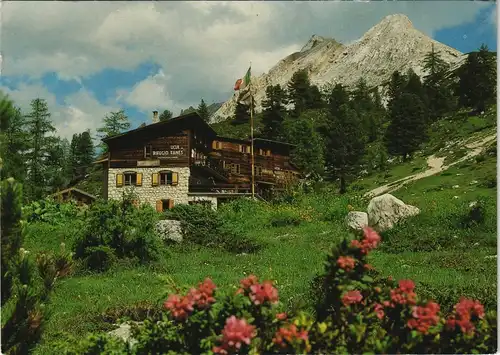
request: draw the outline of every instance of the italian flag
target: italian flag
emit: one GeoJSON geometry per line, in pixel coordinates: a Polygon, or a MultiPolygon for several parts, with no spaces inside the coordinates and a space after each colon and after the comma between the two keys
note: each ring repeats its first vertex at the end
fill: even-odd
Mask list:
{"type": "Polygon", "coordinates": [[[235,91],[239,91],[245,89],[250,84],[251,72],[251,68],[250,66],[246,74],[243,79],[238,79],[235,84],[234,89],[235,91]]]}

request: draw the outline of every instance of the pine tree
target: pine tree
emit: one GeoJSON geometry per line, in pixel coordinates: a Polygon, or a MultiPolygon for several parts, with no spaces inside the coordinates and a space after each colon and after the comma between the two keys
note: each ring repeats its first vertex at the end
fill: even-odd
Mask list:
{"type": "Polygon", "coordinates": [[[433,121],[441,117],[453,107],[453,96],[451,88],[451,84],[446,78],[449,66],[434,49],[432,45],[432,50],[425,56],[423,67],[426,73],[424,80],[424,87],[428,100],[429,118],[433,121]]]}
{"type": "Polygon", "coordinates": [[[22,188],[21,184],[16,182],[12,177],[2,181],[1,196],[2,207],[1,210],[1,265],[1,303],[2,307],[8,301],[11,296],[14,276],[12,261],[18,254],[23,241],[20,222],[22,213],[21,211],[22,205],[22,188]]]}
{"type": "Polygon", "coordinates": [[[200,116],[205,122],[209,123],[210,117],[209,110],[208,112],[208,107],[202,98],[201,101],[197,109],[197,111],[200,116]]]}
{"type": "Polygon", "coordinates": [[[363,134],[359,134],[362,132],[362,123],[355,110],[351,109],[348,104],[343,104],[338,109],[338,115],[330,117],[328,131],[326,133],[326,152],[325,157],[327,169],[336,177],[340,178],[340,193],[345,193],[347,188],[347,179],[353,176],[359,170],[361,161],[365,150],[365,139],[363,134]]]}
{"type": "Polygon", "coordinates": [[[361,77],[352,93],[351,107],[355,110],[363,126],[363,131],[366,135],[368,139],[368,142],[374,142],[377,138],[381,123],[380,118],[376,111],[376,106],[370,93],[365,80],[361,77]]]}
{"type": "Polygon", "coordinates": [[[262,113],[262,121],[264,126],[261,132],[263,138],[278,140],[282,138],[283,134],[283,123],[286,113],[285,103],[286,105],[286,94],[279,84],[274,86],[268,86],[266,89],[266,98],[262,103],[263,112],[262,113]]]}
{"type": "MultiPolygon", "coordinates": [[[[109,113],[105,116],[103,121],[105,126],[97,129],[98,134],[101,139],[113,136],[122,133],[130,128],[130,123],[127,117],[123,110],[118,111],[109,113]]],[[[99,146],[102,152],[107,152],[107,145],[102,142],[99,146]]]]}
{"type": "Polygon", "coordinates": [[[338,116],[340,112],[340,106],[349,104],[349,94],[346,89],[342,84],[336,84],[329,93],[328,98],[328,109],[332,117],[333,116],[338,116]]]}
{"type": "Polygon", "coordinates": [[[392,74],[391,79],[388,88],[388,109],[391,110],[392,103],[404,92],[404,88],[406,87],[407,79],[405,76],[398,71],[396,71],[392,74]]]}
{"type": "Polygon", "coordinates": [[[466,63],[459,69],[459,80],[460,78],[459,89],[460,103],[464,106],[468,106],[473,108],[478,112],[484,111],[489,104],[493,102],[496,96],[496,63],[494,58],[489,51],[487,46],[482,45],[479,52],[473,52],[469,54],[466,63]]]}
{"type": "Polygon", "coordinates": [[[407,81],[406,85],[403,90],[404,93],[415,94],[420,100],[423,104],[425,109],[424,117],[427,122],[428,116],[428,100],[426,92],[424,87],[419,76],[411,69],[407,72],[407,81]]]}
{"type": "Polygon", "coordinates": [[[238,101],[235,107],[234,117],[232,121],[232,124],[236,125],[243,124],[250,122],[250,107],[240,103],[238,101]]]}
{"type": "Polygon", "coordinates": [[[159,115],[159,119],[161,121],[159,122],[164,121],[171,119],[173,117],[173,113],[170,110],[166,109],[159,115]]]}
{"type": "Polygon", "coordinates": [[[284,131],[288,142],[292,142],[295,145],[291,152],[291,158],[294,164],[306,174],[314,173],[313,174],[324,175],[324,146],[322,138],[315,128],[314,121],[317,115],[315,111],[306,111],[298,119],[288,120],[284,122],[284,131]]]}
{"type": "Polygon", "coordinates": [[[388,128],[386,136],[386,141],[388,152],[393,155],[400,155],[405,160],[414,152],[418,149],[420,145],[425,141],[427,136],[426,113],[425,106],[421,100],[417,95],[405,93],[394,100],[390,112],[390,116],[391,122],[388,128]]]}
{"type": "Polygon", "coordinates": [[[311,90],[310,88],[311,86],[307,72],[308,71],[303,70],[299,70],[294,73],[288,85],[288,98],[290,103],[293,103],[294,107],[291,114],[295,117],[298,117],[302,112],[308,108],[308,101],[310,101],[311,90]]]}
{"type": "Polygon", "coordinates": [[[27,124],[30,141],[30,151],[27,155],[28,159],[28,168],[27,183],[28,196],[30,200],[36,200],[44,197],[45,190],[46,170],[46,161],[52,138],[46,135],[55,131],[50,119],[50,114],[45,100],[36,98],[31,103],[31,111],[27,118],[27,124]]]}
{"type": "Polygon", "coordinates": [[[66,174],[65,165],[65,155],[64,148],[62,144],[62,140],[58,137],[50,137],[49,143],[47,151],[46,163],[46,174],[47,178],[45,183],[46,187],[45,193],[48,194],[57,191],[66,187],[69,182],[69,177],[64,175],[66,174]]]}
{"type": "Polygon", "coordinates": [[[25,181],[26,175],[26,152],[28,148],[27,142],[28,138],[27,134],[25,130],[26,126],[26,121],[22,114],[20,109],[13,106],[10,102],[3,105],[12,105],[9,107],[2,111],[2,125],[0,135],[1,146],[0,144],[2,160],[3,158],[2,178],[12,177],[21,182],[25,181]]]}

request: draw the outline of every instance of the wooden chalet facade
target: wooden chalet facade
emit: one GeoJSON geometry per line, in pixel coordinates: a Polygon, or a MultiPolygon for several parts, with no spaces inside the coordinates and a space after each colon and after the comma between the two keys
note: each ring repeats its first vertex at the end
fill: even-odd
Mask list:
{"type": "MultiPolygon", "coordinates": [[[[195,112],[172,119],[144,126],[103,140],[108,146],[108,154],[97,162],[103,164],[105,173],[104,194],[105,199],[119,199],[124,191],[131,189],[137,195],[141,202],[148,202],[160,211],[170,208],[179,203],[210,203],[214,209],[221,199],[251,195],[251,141],[221,137],[195,112]]],[[[300,172],[290,161],[290,144],[261,139],[254,139],[255,189],[256,193],[261,195],[272,189],[280,188],[299,177],[300,172]]]]}

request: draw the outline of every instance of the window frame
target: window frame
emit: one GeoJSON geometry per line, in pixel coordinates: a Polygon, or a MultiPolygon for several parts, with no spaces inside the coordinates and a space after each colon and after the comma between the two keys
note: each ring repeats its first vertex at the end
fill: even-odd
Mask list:
{"type": "Polygon", "coordinates": [[[137,182],[137,177],[138,173],[133,171],[127,171],[123,172],[123,186],[136,186],[137,182]],[[130,179],[130,183],[128,177],[132,177],[130,179]],[[133,176],[133,180],[132,178],[133,176]]]}
{"type": "Polygon", "coordinates": [[[163,170],[158,172],[158,185],[161,186],[172,186],[173,184],[173,176],[174,172],[169,170],[163,170]],[[163,181],[162,179],[162,175],[166,175],[165,179],[163,181]],[[169,183],[168,176],[169,174],[170,176],[170,181],[169,183]],[[164,183],[161,182],[164,181],[164,183]]]}
{"type": "Polygon", "coordinates": [[[144,158],[147,159],[152,159],[153,155],[153,146],[150,144],[144,146],[144,158]],[[149,149],[149,153],[148,151],[149,149]]]}

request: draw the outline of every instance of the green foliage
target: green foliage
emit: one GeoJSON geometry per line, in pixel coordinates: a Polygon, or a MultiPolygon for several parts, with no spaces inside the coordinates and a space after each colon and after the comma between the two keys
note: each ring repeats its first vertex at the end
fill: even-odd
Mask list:
{"type": "Polygon", "coordinates": [[[417,95],[404,93],[396,98],[391,104],[390,117],[391,115],[391,122],[388,128],[386,137],[387,147],[390,154],[402,156],[405,161],[409,155],[416,151],[427,138],[426,109],[424,104],[417,95]]]}
{"type": "Polygon", "coordinates": [[[103,260],[103,265],[108,265],[112,259],[109,249],[118,258],[136,258],[139,262],[144,263],[158,259],[163,248],[154,231],[155,224],[158,219],[156,211],[150,206],[145,204],[137,208],[133,204],[131,196],[125,195],[122,201],[111,200],[106,202],[100,201],[93,204],[86,213],[83,227],[77,237],[75,248],[75,258],[87,260],[87,266],[102,269],[99,262],[93,262],[103,260]]]}
{"type": "Polygon", "coordinates": [[[78,134],[75,133],[72,138],[70,152],[70,159],[71,165],[72,179],[80,180],[85,176],[87,172],[91,167],[91,165],[94,159],[94,148],[91,136],[89,130],[88,130],[78,134]]]}
{"type": "Polygon", "coordinates": [[[173,113],[170,110],[166,109],[159,115],[159,119],[161,121],[159,122],[164,121],[171,119],[173,117],[173,113]]]}
{"type": "Polygon", "coordinates": [[[367,263],[368,253],[378,245],[380,238],[373,230],[366,229],[363,238],[345,239],[327,256],[324,272],[315,279],[312,286],[317,301],[315,318],[300,308],[283,313],[274,281],[267,280],[262,282],[253,274],[241,280],[239,287],[226,290],[219,288],[209,277],[186,293],[176,287],[164,302],[162,318],[150,318],[132,328],[133,345],[124,344],[118,346],[118,340],[108,337],[92,335],[69,349],[77,349],[82,353],[88,353],[91,348],[95,351],[104,351],[108,347],[121,354],[132,353],[166,353],[170,354],[215,353],[229,354],[236,353],[309,353],[313,354],[332,353],[491,353],[496,347],[497,333],[496,312],[485,312],[482,304],[476,300],[461,298],[453,310],[442,310],[437,302],[421,297],[419,289],[412,280],[401,280],[396,284],[392,278],[383,279],[367,263]]]}
{"type": "Polygon", "coordinates": [[[322,110],[305,111],[297,120],[287,120],[284,125],[285,129],[285,133],[289,141],[294,142],[295,145],[291,152],[291,159],[305,174],[315,173],[321,175],[324,173],[324,144],[322,138],[316,128],[324,119],[325,114],[322,110]]]}
{"type": "Polygon", "coordinates": [[[58,202],[51,198],[46,198],[46,199],[35,201],[30,204],[23,207],[23,218],[25,218],[27,222],[42,222],[49,223],[53,225],[62,224],[66,224],[71,218],[75,218],[82,213],[75,202],[71,201],[62,203],[58,202]]]}
{"type": "Polygon", "coordinates": [[[263,129],[261,131],[261,137],[279,141],[284,136],[283,128],[283,122],[285,118],[286,112],[285,106],[286,102],[286,94],[279,84],[274,86],[268,86],[266,89],[266,99],[262,102],[263,114],[262,121],[264,125],[263,129]]]}
{"type": "Polygon", "coordinates": [[[326,152],[325,159],[328,170],[336,177],[340,178],[340,193],[346,193],[346,179],[353,176],[359,168],[359,164],[364,154],[365,146],[365,137],[360,119],[356,112],[346,105],[340,106],[339,113],[335,116],[331,115],[327,126],[326,139],[326,152]]]}
{"type": "Polygon", "coordinates": [[[29,161],[26,192],[30,200],[42,199],[47,192],[47,188],[45,182],[48,177],[46,167],[46,158],[49,153],[50,148],[53,146],[55,138],[46,135],[56,131],[50,120],[50,115],[46,101],[38,98],[31,101],[31,111],[27,116],[27,131],[29,135],[29,142],[31,150],[27,155],[27,160],[29,161]]]}
{"type": "Polygon", "coordinates": [[[203,99],[201,99],[201,101],[197,109],[197,111],[200,116],[204,121],[208,123],[210,118],[210,113],[208,107],[203,99]]]}
{"type": "Polygon", "coordinates": [[[237,102],[235,107],[234,116],[232,122],[233,125],[240,125],[245,124],[250,122],[250,106],[248,106],[239,102],[237,102]]]}
{"type": "Polygon", "coordinates": [[[424,78],[424,87],[428,98],[429,112],[430,119],[433,121],[444,116],[445,113],[449,112],[453,104],[453,95],[450,80],[448,80],[446,76],[450,66],[443,60],[438,52],[434,51],[434,45],[432,51],[427,54],[424,59],[424,64],[423,68],[426,72],[426,76],[424,78]]]}
{"type": "Polygon", "coordinates": [[[1,190],[1,198],[2,202],[1,215],[1,283],[1,302],[2,306],[8,301],[11,295],[15,275],[11,263],[15,258],[23,242],[23,238],[21,222],[22,210],[22,186],[12,178],[10,178],[2,181],[1,190]]]}
{"type": "Polygon", "coordinates": [[[238,230],[233,228],[227,223],[223,219],[217,212],[207,207],[196,205],[177,205],[171,210],[166,212],[166,216],[173,219],[180,220],[185,240],[185,242],[213,248],[221,248],[227,251],[236,253],[247,252],[254,252],[260,249],[261,245],[247,236],[240,234],[238,230]]]}
{"type": "Polygon", "coordinates": [[[320,92],[318,88],[310,83],[310,79],[306,70],[297,70],[292,76],[287,86],[288,92],[288,101],[294,105],[291,115],[294,117],[299,117],[302,112],[309,109],[321,109],[324,105],[320,92]]]}
{"type": "Polygon", "coordinates": [[[460,80],[459,85],[458,92],[460,99],[460,103],[464,106],[473,108],[478,112],[484,111],[488,105],[494,102],[496,95],[496,63],[495,59],[491,54],[486,46],[482,45],[478,52],[473,52],[469,54],[466,63],[459,69],[458,74],[460,80]]]}
{"type": "Polygon", "coordinates": [[[104,245],[98,245],[98,246],[86,248],[85,253],[86,257],[84,261],[84,264],[87,269],[100,272],[107,271],[116,263],[117,259],[114,249],[108,246],[104,245]]]}
{"type": "Polygon", "coordinates": [[[25,151],[28,147],[27,140],[27,135],[24,129],[26,122],[19,108],[15,108],[13,102],[6,96],[0,92],[0,155],[3,159],[1,173],[3,179],[10,177],[15,178],[18,182],[23,182],[26,177],[26,162],[25,151]]]}
{"type": "MultiPolygon", "coordinates": [[[[104,117],[103,122],[103,126],[97,129],[98,136],[102,139],[110,137],[122,133],[130,128],[130,123],[128,118],[123,109],[115,112],[111,112],[104,117]]],[[[99,145],[101,152],[107,152],[107,145],[103,143],[99,145]]]]}

